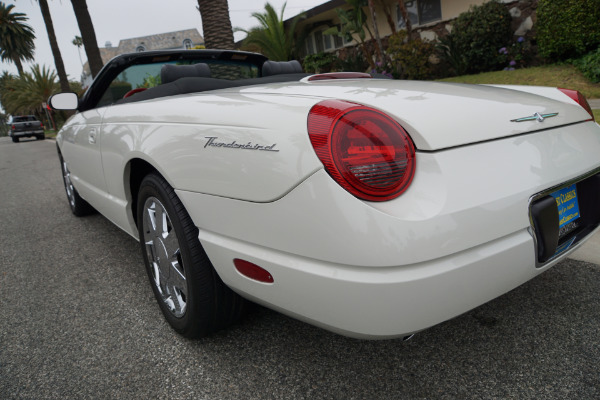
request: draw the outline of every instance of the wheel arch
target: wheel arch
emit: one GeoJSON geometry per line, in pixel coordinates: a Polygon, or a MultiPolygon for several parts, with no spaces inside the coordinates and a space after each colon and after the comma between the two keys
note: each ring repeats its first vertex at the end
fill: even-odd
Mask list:
{"type": "Polygon", "coordinates": [[[129,179],[123,180],[126,182],[125,189],[129,196],[128,196],[131,200],[131,211],[133,220],[137,226],[138,223],[137,218],[137,207],[138,195],[141,183],[145,176],[151,173],[156,173],[168,181],[168,179],[153,165],[149,162],[141,158],[133,158],[126,163],[125,172],[125,177],[129,179]]]}

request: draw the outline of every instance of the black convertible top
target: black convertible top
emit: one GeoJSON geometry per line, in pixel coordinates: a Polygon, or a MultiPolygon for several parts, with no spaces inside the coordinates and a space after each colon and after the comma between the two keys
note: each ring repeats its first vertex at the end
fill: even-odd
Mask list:
{"type": "Polygon", "coordinates": [[[268,61],[266,57],[260,54],[240,51],[224,50],[183,50],[171,50],[151,51],[119,55],[111,60],[103,67],[79,102],[78,111],[84,111],[96,107],[101,97],[114,79],[123,71],[129,67],[134,65],[158,63],[161,62],[167,63],[182,62],[201,63],[204,61],[218,62],[220,61],[232,63],[239,62],[255,65],[260,71],[264,63],[268,61]]]}
{"type": "Polygon", "coordinates": [[[188,77],[180,78],[172,82],[157,86],[118,101],[117,104],[122,104],[152,99],[161,97],[214,90],[236,87],[256,85],[271,83],[297,81],[309,75],[304,73],[293,73],[291,74],[282,74],[248,79],[232,80],[202,77],[188,77]]]}

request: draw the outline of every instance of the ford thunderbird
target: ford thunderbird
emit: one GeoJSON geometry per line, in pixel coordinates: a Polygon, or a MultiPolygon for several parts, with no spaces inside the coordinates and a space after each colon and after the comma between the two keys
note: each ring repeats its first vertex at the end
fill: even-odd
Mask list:
{"type": "Polygon", "coordinates": [[[136,53],[118,56],[108,63],[80,99],[73,93],[60,93],[48,100],[53,109],[77,111],[64,125],[56,140],[68,202],[74,215],[82,216],[96,210],[139,241],[150,284],[167,322],[185,337],[206,336],[239,320],[249,300],[307,322],[350,337],[377,339],[403,337],[445,321],[504,294],[557,264],[593,234],[600,224],[600,129],[585,98],[575,90],[540,87],[465,85],[447,83],[377,79],[366,73],[304,74],[298,61],[274,62],[251,52],[193,50],[136,53]]]}

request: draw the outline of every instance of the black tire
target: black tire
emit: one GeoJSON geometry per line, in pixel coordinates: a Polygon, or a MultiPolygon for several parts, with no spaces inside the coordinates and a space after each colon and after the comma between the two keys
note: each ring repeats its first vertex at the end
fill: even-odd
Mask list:
{"type": "Polygon", "coordinates": [[[142,180],[138,194],[137,209],[137,222],[141,248],[146,269],[154,294],[165,317],[174,330],[189,338],[195,338],[207,336],[236,322],[241,316],[245,307],[245,301],[222,282],[207,256],[198,239],[198,230],[171,186],[159,175],[153,173],[148,175],[142,180]]]}
{"type": "Polygon", "coordinates": [[[45,135],[39,135],[35,137],[37,138],[35,139],[39,140],[43,140],[45,139],[45,135]]]}
{"type": "Polygon", "coordinates": [[[69,205],[73,214],[79,217],[85,216],[94,213],[95,209],[86,201],[82,198],[80,196],[77,191],[72,184],[70,177],[70,173],[59,150],[58,154],[61,166],[61,170],[63,177],[63,181],[65,188],[69,205]]]}
{"type": "Polygon", "coordinates": [[[12,138],[13,143],[17,143],[19,142],[19,138],[14,136],[10,137],[12,138]]]}

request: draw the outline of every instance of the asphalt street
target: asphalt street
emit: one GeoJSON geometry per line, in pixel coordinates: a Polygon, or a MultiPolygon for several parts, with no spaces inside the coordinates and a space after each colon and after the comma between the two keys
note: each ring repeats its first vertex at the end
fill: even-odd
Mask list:
{"type": "Polygon", "coordinates": [[[499,298],[461,316],[417,334],[412,340],[362,341],[339,336],[259,307],[233,328],[206,339],[191,341],[180,337],[166,324],[154,299],[143,266],[137,242],[99,215],[76,219],[70,212],[63,187],[54,141],[25,140],[15,145],[7,137],[0,140],[0,399],[579,399],[600,399],[600,266],[585,261],[567,260],[529,282],[499,298]]]}

